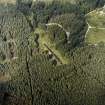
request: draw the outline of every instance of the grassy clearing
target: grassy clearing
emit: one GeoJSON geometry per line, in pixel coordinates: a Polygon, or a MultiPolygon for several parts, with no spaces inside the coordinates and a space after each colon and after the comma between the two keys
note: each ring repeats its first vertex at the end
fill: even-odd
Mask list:
{"type": "Polygon", "coordinates": [[[85,41],[90,44],[96,44],[101,42],[105,42],[105,14],[102,10],[102,8],[100,9],[94,10],[94,11],[89,13],[86,17],[88,23],[91,27],[88,32],[86,36],[86,40],[85,41]]]}
{"type": "Polygon", "coordinates": [[[12,4],[16,4],[16,0],[0,0],[0,4],[5,4],[9,3],[12,4]]]}
{"type": "Polygon", "coordinates": [[[53,51],[56,56],[60,59],[63,64],[68,64],[69,63],[69,59],[65,56],[64,56],[60,53],[61,52],[57,50],[55,46],[56,46],[54,42],[53,44],[50,39],[47,37],[49,36],[48,33],[43,30],[39,28],[38,27],[35,31],[35,33],[39,33],[40,36],[38,42],[39,40],[40,45],[39,46],[41,49],[46,50],[47,48],[43,45],[45,44],[53,51]]]}
{"type": "Polygon", "coordinates": [[[87,34],[86,41],[88,43],[95,44],[101,42],[105,42],[105,29],[91,28],[87,34]]]}
{"type": "Polygon", "coordinates": [[[102,12],[102,9],[98,9],[100,10],[97,10],[93,12],[92,12],[86,16],[87,20],[87,22],[91,25],[89,26],[100,28],[105,28],[105,13],[102,12]]]}

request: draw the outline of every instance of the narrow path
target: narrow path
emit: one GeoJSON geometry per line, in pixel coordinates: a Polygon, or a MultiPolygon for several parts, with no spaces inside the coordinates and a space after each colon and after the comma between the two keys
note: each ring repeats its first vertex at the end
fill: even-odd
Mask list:
{"type": "Polygon", "coordinates": [[[104,30],[105,30],[105,28],[102,28],[92,27],[93,28],[104,30]]]}
{"type": "Polygon", "coordinates": [[[87,33],[88,33],[91,27],[87,21],[86,22],[88,26],[88,28],[85,35],[85,39],[87,37],[87,33]]]}
{"type": "Polygon", "coordinates": [[[59,57],[49,48],[46,44],[43,45],[50,51],[60,64],[63,64],[59,57]]]}
{"type": "Polygon", "coordinates": [[[98,29],[105,30],[105,28],[97,27],[93,27],[87,22],[88,27],[87,31],[85,35],[85,39],[87,37],[87,33],[88,33],[90,29],[98,29]]]}
{"type": "Polygon", "coordinates": [[[63,28],[63,26],[57,23],[50,23],[46,24],[48,26],[52,25],[56,25],[63,29],[66,33],[67,32],[66,29],[63,28]]]}
{"type": "Polygon", "coordinates": [[[47,26],[56,25],[63,29],[63,32],[64,30],[67,36],[67,38],[68,40],[70,36],[70,32],[69,32],[61,25],[57,23],[49,23],[45,25],[47,26]]]}
{"type": "Polygon", "coordinates": [[[86,14],[85,17],[89,15],[89,14],[94,12],[98,10],[96,9],[86,14]]]}
{"type": "Polygon", "coordinates": [[[28,57],[26,53],[26,69],[28,74],[28,78],[30,87],[31,95],[31,105],[33,105],[34,97],[33,92],[34,94],[33,90],[33,86],[32,83],[31,74],[30,70],[28,57]]]}
{"type": "Polygon", "coordinates": [[[103,7],[99,7],[94,10],[91,11],[86,14],[85,17],[91,13],[96,12],[94,11],[99,11],[99,9],[104,9],[104,5],[103,7]]]}

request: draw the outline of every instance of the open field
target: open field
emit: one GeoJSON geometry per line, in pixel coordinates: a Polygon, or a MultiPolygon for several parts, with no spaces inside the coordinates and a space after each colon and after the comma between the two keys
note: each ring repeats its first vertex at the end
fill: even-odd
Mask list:
{"type": "Polygon", "coordinates": [[[101,42],[105,42],[105,29],[91,28],[87,34],[86,41],[87,43],[94,44],[101,42]]]}
{"type": "Polygon", "coordinates": [[[39,28],[37,28],[35,32],[35,33],[39,33],[40,35],[40,36],[39,40],[38,40],[40,44],[39,47],[44,50],[48,50],[45,46],[46,44],[48,48],[49,47],[52,51],[54,54],[54,56],[55,54],[58,59],[59,57],[59,59],[62,63],[63,64],[68,64],[69,63],[69,59],[65,56],[62,55],[60,51],[56,49],[56,45],[53,43],[51,41],[48,36],[49,36],[49,33],[48,33],[43,30],[39,28]]]}
{"type": "Polygon", "coordinates": [[[105,13],[99,10],[97,10],[87,15],[87,22],[91,25],[89,26],[100,28],[105,28],[105,13]]]}
{"type": "Polygon", "coordinates": [[[88,32],[86,34],[86,38],[85,42],[91,44],[96,44],[101,42],[105,42],[105,14],[102,10],[102,9],[103,8],[99,9],[93,11],[87,14],[89,15],[86,15],[87,23],[89,27],[88,28],[88,32]]]}
{"type": "Polygon", "coordinates": [[[8,3],[12,4],[16,4],[16,0],[0,0],[0,5],[2,3],[3,4],[7,4],[8,3]]]}

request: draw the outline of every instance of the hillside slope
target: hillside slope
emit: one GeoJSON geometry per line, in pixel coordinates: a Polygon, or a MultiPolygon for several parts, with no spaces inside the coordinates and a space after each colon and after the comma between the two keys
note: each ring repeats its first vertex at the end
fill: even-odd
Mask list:
{"type": "Polygon", "coordinates": [[[100,0],[66,0],[69,2],[63,1],[56,1],[48,3],[39,1],[33,3],[29,2],[24,2],[26,0],[18,1],[17,5],[0,5],[0,105],[105,105],[105,52],[105,44],[99,44],[96,46],[94,46],[94,42],[104,40],[104,38],[96,35],[104,35],[104,31],[100,31],[100,27],[104,29],[104,15],[102,14],[103,18],[99,13],[93,12],[93,14],[89,13],[89,15],[85,16],[88,12],[104,4],[104,0],[100,1],[100,0]],[[87,21],[93,27],[98,30],[93,30],[96,40],[89,39],[90,42],[85,43],[85,34],[88,28],[87,21]],[[91,42],[92,44],[88,44],[91,42]]]}

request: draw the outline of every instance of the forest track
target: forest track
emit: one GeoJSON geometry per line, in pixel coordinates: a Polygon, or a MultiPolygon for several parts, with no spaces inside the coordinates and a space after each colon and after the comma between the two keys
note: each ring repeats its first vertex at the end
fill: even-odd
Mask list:
{"type": "Polygon", "coordinates": [[[44,45],[53,55],[60,64],[63,64],[59,57],[49,48],[45,43],[44,45]]]}
{"type": "Polygon", "coordinates": [[[63,29],[63,30],[66,34],[68,39],[70,36],[70,32],[67,31],[61,24],[55,23],[49,23],[45,25],[47,26],[56,25],[63,29]]]}

